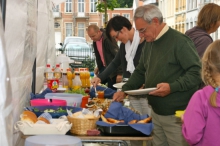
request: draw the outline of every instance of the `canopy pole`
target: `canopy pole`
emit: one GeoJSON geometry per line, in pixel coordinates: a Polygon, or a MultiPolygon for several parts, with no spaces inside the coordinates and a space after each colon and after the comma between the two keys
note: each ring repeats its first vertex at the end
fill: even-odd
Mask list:
{"type": "MultiPolygon", "coordinates": [[[[36,94],[36,56],[35,58],[32,70],[32,78],[33,76],[32,85],[32,93],[35,94],[36,94]]],[[[37,1],[37,17],[38,15],[38,0],[37,1]]]]}
{"type": "Polygon", "coordinates": [[[34,63],[32,70],[33,81],[32,82],[32,93],[35,94],[36,93],[35,89],[36,91],[36,57],[34,63]]]}

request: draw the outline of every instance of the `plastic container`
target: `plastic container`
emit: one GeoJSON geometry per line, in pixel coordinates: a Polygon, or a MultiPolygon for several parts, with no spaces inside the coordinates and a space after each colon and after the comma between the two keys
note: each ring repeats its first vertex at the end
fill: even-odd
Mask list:
{"type": "Polygon", "coordinates": [[[86,108],[87,106],[85,105],[89,103],[88,102],[90,97],[88,94],[87,96],[83,96],[81,106],[82,108],[86,108]]]}
{"type": "Polygon", "coordinates": [[[71,129],[72,125],[71,123],[64,119],[51,119],[51,121],[49,121],[53,124],[48,124],[36,123],[32,124],[25,121],[17,121],[14,126],[15,130],[19,131],[23,133],[23,135],[44,135],[46,136],[51,134],[58,135],[64,135],[71,129]]]}
{"type": "Polygon", "coordinates": [[[57,56],[56,59],[56,64],[60,64],[60,69],[64,72],[62,73],[66,73],[68,68],[69,68],[69,56],[68,58],[65,54],[61,54],[57,56]]]}
{"type": "Polygon", "coordinates": [[[66,100],[51,99],[32,99],[34,100],[30,100],[31,106],[66,106],[67,104],[66,100]]]}
{"type": "Polygon", "coordinates": [[[82,144],[81,139],[73,136],[63,135],[38,135],[36,136],[31,136],[27,138],[26,138],[25,142],[25,146],[82,146],[82,144]]]}
{"type": "Polygon", "coordinates": [[[78,94],[62,93],[47,93],[45,96],[46,99],[61,99],[66,101],[67,102],[67,106],[69,106],[80,107],[82,100],[83,95],[82,94],[78,94]]]}
{"type": "Polygon", "coordinates": [[[71,111],[73,113],[80,111],[82,111],[82,108],[78,107],[66,106],[28,106],[30,107],[25,107],[27,108],[36,114],[37,117],[44,113],[47,109],[47,113],[48,111],[52,117],[53,118],[58,118],[64,115],[67,116],[68,114],[66,110],[67,109],[71,111]]]}

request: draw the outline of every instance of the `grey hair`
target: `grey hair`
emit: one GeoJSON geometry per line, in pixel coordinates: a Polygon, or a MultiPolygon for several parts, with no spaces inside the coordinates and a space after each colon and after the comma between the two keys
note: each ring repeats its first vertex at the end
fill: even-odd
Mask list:
{"type": "Polygon", "coordinates": [[[151,23],[153,18],[158,18],[159,22],[162,23],[163,21],[163,17],[161,12],[157,6],[152,4],[147,4],[149,5],[139,6],[135,11],[134,16],[134,20],[138,19],[139,18],[143,18],[146,22],[150,24],[151,23]]]}

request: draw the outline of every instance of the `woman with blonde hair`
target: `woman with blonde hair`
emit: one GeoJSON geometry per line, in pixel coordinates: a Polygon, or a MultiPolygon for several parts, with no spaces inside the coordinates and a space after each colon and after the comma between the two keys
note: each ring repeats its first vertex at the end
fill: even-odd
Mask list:
{"type": "Polygon", "coordinates": [[[208,46],[203,56],[202,61],[202,78],[206,86],[202,89],[201,89],[194,93],[189,103],[183,116],[182,132],[186,140],[190,145],[205,146],[220,146],[220,137],[219,139],[220,131],[220,75],[220,40],[216,40],[208,46]]]}
{"type": "Polygon", "coordinates": [[[187,30],[185,34],[190,37],[193,41],[195,45],[200,58],[202,57],[204,52],[208,45],[212,43],[213,41],[212,37],[209,35],[214,32],[219,28],[220,24],[220,6],[216,4],[212,3],[207,3],[209,4],[204,5],[202,9],[201,9],[199,13],[197,22],[197,26],[194,27],[188,30],[187,30]]]}

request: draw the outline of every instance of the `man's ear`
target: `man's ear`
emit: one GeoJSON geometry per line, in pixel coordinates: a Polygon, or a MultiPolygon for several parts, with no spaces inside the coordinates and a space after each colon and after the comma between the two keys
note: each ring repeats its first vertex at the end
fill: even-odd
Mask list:
{"type": "Polygon", "coordinates": [[[152,20],[152,23],[157,24],[159,24],[159,19],[156,17],[155,16],[152,20]]]}
{"type": "Polygon", "coordinates": [[[127,28],[123,26],[121,30],[120,31],[120,32],[124,32],[128,29],[127,28]]]}

